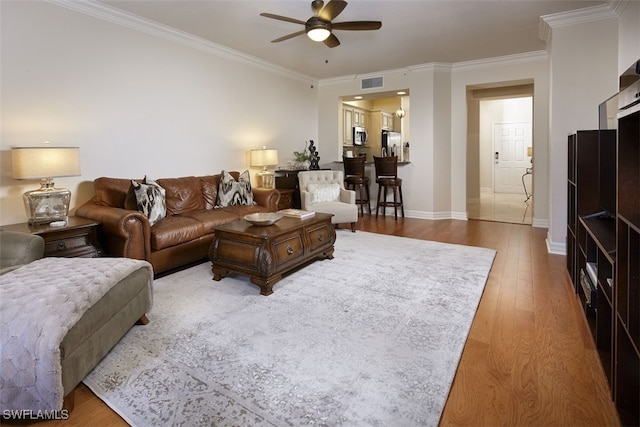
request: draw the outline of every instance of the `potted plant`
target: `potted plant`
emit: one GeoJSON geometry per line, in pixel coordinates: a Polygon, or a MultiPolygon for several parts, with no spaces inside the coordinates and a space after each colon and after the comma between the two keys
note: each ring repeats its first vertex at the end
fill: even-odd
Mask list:
{"type": "Polygon", "coordinates": [[[298,169],[308,169],[310,161],[311,161],[312,157],[310,153],[305,149],[306,150],[300,151],[295,151],[293,152],[294,158],[294,166],[298,169]]]}

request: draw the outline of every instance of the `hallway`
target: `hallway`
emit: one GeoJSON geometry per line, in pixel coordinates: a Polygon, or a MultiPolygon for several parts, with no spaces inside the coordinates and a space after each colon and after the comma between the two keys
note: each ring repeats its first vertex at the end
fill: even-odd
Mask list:
{"type": "Polygon", "coordinates": [[[492,221],[532,225],[532,205],[533,197],[525,202],[526,196],[522,193],[495,193],[491,190],[481,190],[480,203],[468,203],[467,210],[469,219],[478,219],[492,221]]]}

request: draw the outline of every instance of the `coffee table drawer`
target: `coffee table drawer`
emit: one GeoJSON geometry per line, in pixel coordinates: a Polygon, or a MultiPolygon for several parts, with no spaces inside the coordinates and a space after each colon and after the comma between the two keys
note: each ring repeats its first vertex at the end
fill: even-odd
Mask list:
{"type": "Polygon", "coordinates": [[[306,234],[309,241],[310,242],[309,247],[310,251],[311,251],[333,245],[333,241],[335,241],[335,238],[332,239],[332,232],[336,233],[335,232],[332,227],[334,227],[330,224],[319,224],[316,226],[306,228],[306,234]]]}
{"type": "Polygon", "coordinates": [[[274,252],[276,259],[276,270],[281,266],[289,262],[303,257],[304,253],[304,247],[302,237],[299,233],[292,233],[273,243],[274,252]]]}

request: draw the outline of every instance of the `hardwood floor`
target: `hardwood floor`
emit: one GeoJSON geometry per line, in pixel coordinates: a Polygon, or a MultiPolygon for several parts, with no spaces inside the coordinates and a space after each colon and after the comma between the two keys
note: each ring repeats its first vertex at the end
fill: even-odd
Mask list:
{"type": "MultiPolygon", "coordinates": [[[[498,251],[471,329],[442,417],[440,425],[527,426],[620,426],[615,407],[611,400],[607,382],[577,298],[570,286],[564,256],[548,255],[545,244],[546,230],[524,225],[482,221],[398,219],[366,216],[359,219],[358,230],[452,243],[488,247],[498,251]]],[[[88,425],[119,426],[127,424],[81,384],[75,391],[75,405],[69,420],[40,422],[36,425],[84,426],[88,425]]]]}

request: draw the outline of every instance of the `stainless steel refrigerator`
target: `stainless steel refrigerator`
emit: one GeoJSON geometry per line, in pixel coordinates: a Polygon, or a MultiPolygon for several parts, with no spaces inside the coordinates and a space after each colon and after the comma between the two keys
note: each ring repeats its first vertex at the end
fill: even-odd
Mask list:
{"type": "Polygon", "coordinates": [[[382,132],[381,154],[379,155],[384,156],[398,156],[399,162],[402,158],[402,154],[403,150],[402,143],[401,134],[402,133],[384,130],[382,132]]]}

